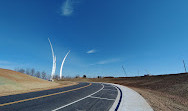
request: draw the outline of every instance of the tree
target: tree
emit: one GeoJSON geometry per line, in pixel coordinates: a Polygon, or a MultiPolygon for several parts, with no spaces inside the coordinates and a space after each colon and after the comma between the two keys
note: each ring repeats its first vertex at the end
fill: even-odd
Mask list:
{"type": "Polygon", "coordinates": [[[40,78],[40,76],[41,76],[39,71],[36,72],[36,77],[40,78]]]}
{"type": "Polygon", "coordinates": [[[33,67],[31,70],[31,76],[34,76],[35,73],[35,69],[33,67]]]}
{"type": "Polygon", "coordinates": [[[80,76],[78,75],[76,75],[75,78],[80,78],[80,76]]]}
{"type": "Polygon", "coordinates": [[[83,78],[86,78],[86,75],[83,75],[83,78]]]}
{"type": "Polygon", "coordinates": [[[54,79],[59,79],[59,77],[60,76],[56,75],[55,74],[54,79]]]}
{"type": "Polygon", "coordinates": [[[25,74],[30,75],[30,71],[27,67],[26,72],[27,73],[25,74]]]}
{"type": "Polygon", "coordinates": [[[25,70],[23,69],[19,69],[18,72],[23,73],[25,73],[25,70]]]}
{"type": "Polygon", "coordinates": [[[101,76],[99,76],[96,78],[101,78],[101,76]]]}
{"type": "Polygon", "coordinates": [[[43,70],[42,75],[42,79],[46,79],[46,74],[43,70]]]}

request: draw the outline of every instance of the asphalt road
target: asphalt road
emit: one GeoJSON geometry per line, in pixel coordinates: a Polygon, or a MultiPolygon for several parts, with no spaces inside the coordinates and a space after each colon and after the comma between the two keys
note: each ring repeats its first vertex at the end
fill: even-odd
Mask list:
{"type": "Polygon", "coordinates": [[[80,84],[68,87],[54,89],[41,91],[15,95],[5,96],[0,97],[0,111],[108,111],[112,106],[116,98],[118,93],[117,89],[113,86],[108,84],[96,83],[80,83],[80,84]]]}

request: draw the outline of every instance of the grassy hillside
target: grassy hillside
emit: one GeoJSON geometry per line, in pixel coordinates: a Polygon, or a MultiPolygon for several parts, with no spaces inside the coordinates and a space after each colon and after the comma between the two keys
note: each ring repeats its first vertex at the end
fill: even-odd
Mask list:
{"type": "Polygon", "coordinates": [[[60,87],[64,86],[73,85],[73,84],[69,82],[70,83],[64,85],[53,82],[52,82],[45,80],[44,80],[34,77],[18,72],[10,70],[4,69],[0,69],[0,96],[8,95],[13,94],[23,93],[26,92],[42,90],[52,88],[60,87]]]}

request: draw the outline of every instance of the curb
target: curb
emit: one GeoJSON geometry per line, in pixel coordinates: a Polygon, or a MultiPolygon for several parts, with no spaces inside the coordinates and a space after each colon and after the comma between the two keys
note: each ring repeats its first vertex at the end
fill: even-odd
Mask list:
{"type": "Polygon", "coordinates": [[[118,90],[118,94],[114,103],[110,109],[109,111],[154,111],[151,107],[141,95],[135,91],[125,86],[120,85],[116,84],[108,83],[106,84],[110,84],[114,86],[116,86],[114,87],[118,90]]]}
{"type": "Polygon", "coordinates": [[[122,97],[122,92],[120,88],[118,87],[117,87],[120,92],[120,96],[119,101],[115,110],[116,111],[118,111],[118,109],[121,103],[122,97]]]}
{"type": "MultiPolygon", "coordinates": [[[[117,89],[118,93],[118,94],[115,101],[109,111],[118,111],[118,109],[120,105],[122,97],[122,92],[120,88],[112,84],[109,85],[111,85],[117,89]]],[[[108,82],[107,84],[109,84],[108,82]]]]}

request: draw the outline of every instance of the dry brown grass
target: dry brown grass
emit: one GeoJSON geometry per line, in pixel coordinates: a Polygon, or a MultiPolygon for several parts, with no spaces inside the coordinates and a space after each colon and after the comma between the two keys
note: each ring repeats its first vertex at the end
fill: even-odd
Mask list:
{"type": "MultiPolygon", "coordinates": [[[[138,77],[118,78],[107,78],[95,79],[97,78],[89,79],[83,79],[83,81],[92,82],[106,82],[119,84],[127,86],[133,89],[139,93],[145,98],[155,111],[188,111],[188,74],[173,74],[171,75],[164,75],[154,76],[138,77]]],[[[82,79],[73,79],[73,81],[82,81],[82,79]]]]}
{"type": "Polygon", "coordinates": [[[23,93],[37,91],[51,89],[53,88],[64,87],[77,84],[78,83],[72,82],[68,82],[58,83],[52,82],[45,80],[44,80],[34,77],[21,73],[15,71],[4,69],[0,69],[0,96],[10,95],[14,94],[18,94],[23,93]]]}

